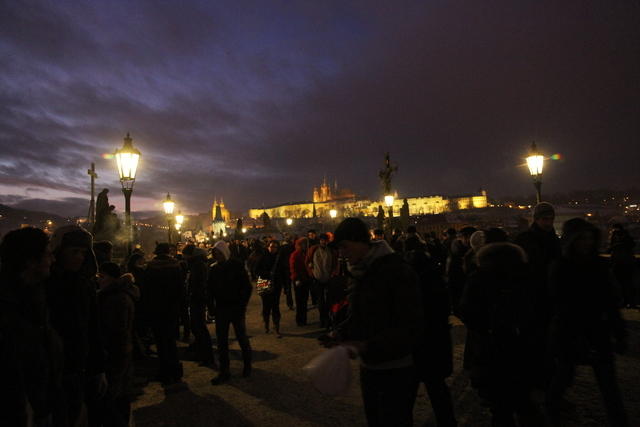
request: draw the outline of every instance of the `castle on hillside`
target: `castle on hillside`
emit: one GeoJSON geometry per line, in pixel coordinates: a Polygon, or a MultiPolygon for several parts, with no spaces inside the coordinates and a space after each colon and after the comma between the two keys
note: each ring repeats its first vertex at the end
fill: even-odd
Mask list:
{"type": "Polygon", "coordinates": [[[355,194],[349,190],[345,189],[340,190],[336,179],[334,182],[333,190],[327,182],[325,177],[320,187],[313,187],[313,203],[320,203],[329,201],[346,199],[355,198],[355,194]]]}
{"type": "MultiPolygon", "coordinates": [[[[336,209],[340,217],[365,215],[363,216],[376,216],[378,212],[378,207],[381,206],[388,212],[383,200],[376,201],[358,197],[348,189],[339,189],[336,181],[332,189],[325,178],[320,187],[314,187],[311,201],[282,204],[265,208],[253,208],[249,210],[249,217],[257,219],[265,212],[272,218],[307,218],[320,217],[328,217],[330,210],[336,209]]],[[[438,214],[461,210],[484,208],[488,206],[487,193],[482,190],[475,194],[450,197],[438,195],[411,197],[406,197],[410,215],[438,214]]],[[[405,199],[396,195],[393,205],[394,216],[398,216],[405,199]]]]}

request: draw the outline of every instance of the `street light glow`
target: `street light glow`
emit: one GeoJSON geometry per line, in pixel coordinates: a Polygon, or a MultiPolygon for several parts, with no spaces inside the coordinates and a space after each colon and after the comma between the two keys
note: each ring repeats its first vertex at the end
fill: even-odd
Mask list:
{"type": "Polygon", "coordinates": [[[527,165],[532,176],[535,177],[542,175],[544,163],[544,156],[539,153],[534,142],[531,147],[530,155],[526,159],[527,165]]]}
{"type": "Polygon", "coordinates": [[[289,226],[291,226],[293,224],[293,220],[291,218],[287,218],[286,220],[286,224],[289,226]]]}
{"type": "Polygon", "coordinates": [[[333,219],[335,219],[337,216],[337,210],[335,209],[331,209],[329,212],[330,217],[333,219]]]}
{"type": "Polygon", "coordinates": [[[167,193],[167,196],[163,204],[165,214],[170,215],[173,213],[175,205],[176,204],[172,201],[169,193],[167,193]]]}
{"type": "Polygon", "coordinates": [[[140,152],[132,146],[132,139],[128,132],[124,140],[124,146],[120,149],[116,149],[114,155],[116,159],[118,171],[120,179],[123,183],[129,181],[134,182],[136,176],[138,164],[140,157],[140,152]]]}
{"type": "Polygon", "coordinates": [[[393,195],[385,195],[384,198],[385,204],[388,208],[389,207],[393,206],[394,202],[395,199],[393,195]]]}
{"type": "Polygon", "coordinates": [[[178,213],[175,218],[176,222],[176,224],[182,224],[184,220],[184,214],[183,216],[179,210],[178,213]]]}

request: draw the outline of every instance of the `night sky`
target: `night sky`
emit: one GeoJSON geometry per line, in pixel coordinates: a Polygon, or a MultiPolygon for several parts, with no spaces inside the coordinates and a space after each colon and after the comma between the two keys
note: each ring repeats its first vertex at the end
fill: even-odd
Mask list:
{"type": "Polygon", "coordinates": [[[639,184],[640,177],[640,4],[636,1],[308,1],[0,1],[0,203],[70,215],[87,214],[88,166],[95,161],[99,177],[96,189],[110,188],[111,201],[120,209],[123,203],[113,161],[101,157],[120,146],[127,131],[143,155],[133,197],[133,210],[156,210],[168,190],[186,212],[206,211],[214,196],[222,197],[232,211],[291,201],[307,200],[324,175],[363,196],[378,197],[382,194],[377,177],[386,150],[400,167],[394,185],[400,196],[471,193],[485,187],[491,196],[534,194],[529,175],[521,165],[533,139],[548,156],[559,153],[563,159],[548,162],[542,190],[548,192],[607,187],[623,189],[639,184]]]}

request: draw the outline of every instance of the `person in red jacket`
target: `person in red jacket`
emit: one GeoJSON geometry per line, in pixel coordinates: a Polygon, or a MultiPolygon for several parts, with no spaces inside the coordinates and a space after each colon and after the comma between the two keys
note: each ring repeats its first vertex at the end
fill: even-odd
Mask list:
{"type": "Polygon", "coordinates": [[[306,255],[308,247],[308,240],[305,236],[295,241],[295,250],[289,258],[291,281],[294,285],[296,305],[296,322],[298,326],[303,326],[307,324],[307,306],[311,282],[311,278],[308,272],[306,262],[306,255]]]}

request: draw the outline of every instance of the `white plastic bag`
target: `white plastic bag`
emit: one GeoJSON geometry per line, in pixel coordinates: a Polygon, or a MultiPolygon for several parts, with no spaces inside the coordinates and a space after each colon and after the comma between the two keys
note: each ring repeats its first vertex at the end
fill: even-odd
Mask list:
{"type": "Polygon", "coordinates": [[[326,350],[316,357],[303,367],[303,371],[308,375],[315,388],[322,393],[328,395],[338,395],[345,394],[348,390],[351,383],[352,373],[349,354],[351,350],[345,346],[339,345],[326,350]]]}

